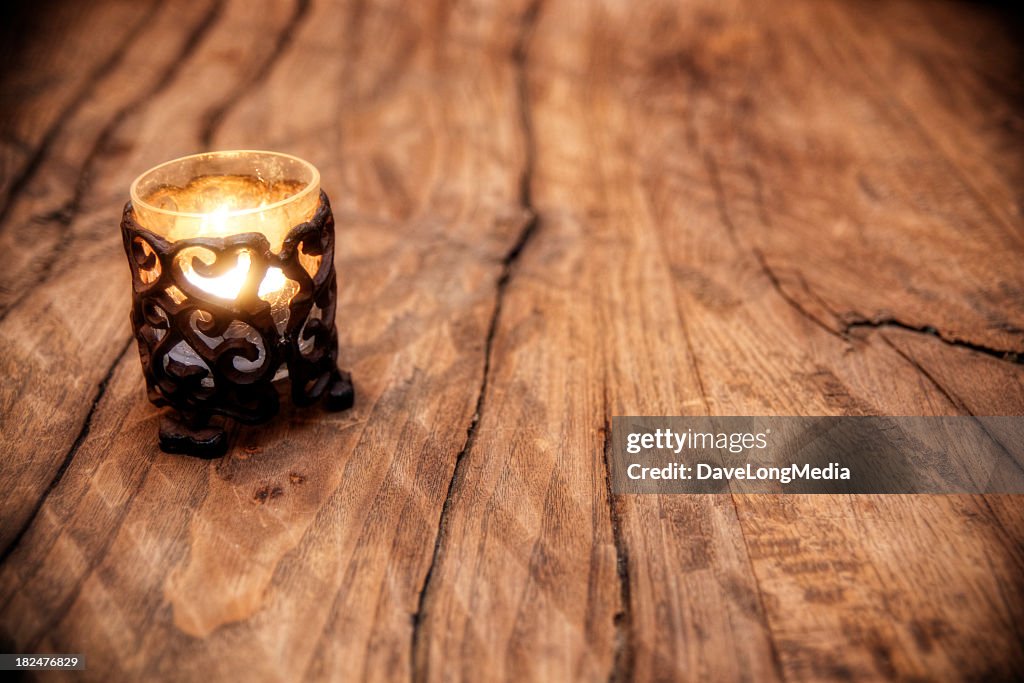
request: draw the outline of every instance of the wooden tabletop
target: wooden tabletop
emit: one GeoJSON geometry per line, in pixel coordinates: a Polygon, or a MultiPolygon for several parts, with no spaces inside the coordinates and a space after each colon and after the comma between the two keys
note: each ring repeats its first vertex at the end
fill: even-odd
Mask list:
{"type": "Polygon", "coordinates": [[[609,425],[615,415],[1020,415],[1024,409],[1024,88],[1019,23],[989,6],[951,2],[582,2],[110,0],[38,3],[5,20],[0,191],[0,651],[84,653],[91,680],[635,680],[1009,679],[1024,672],[1024,498],[1010,496],[610,495],[607,466],[609,425]],[[234,147],[292,152],[317,164],[337,214],[341,360],[353,372],[358,402],[347,413],[289,409],[265,427],[236,429],[229,455],[214,462],[164,454],[157,449],[158,410],[149,404],[129,326],[129,274],[117,226],[131,179],[150,166],[185,153],[234,147]]]}

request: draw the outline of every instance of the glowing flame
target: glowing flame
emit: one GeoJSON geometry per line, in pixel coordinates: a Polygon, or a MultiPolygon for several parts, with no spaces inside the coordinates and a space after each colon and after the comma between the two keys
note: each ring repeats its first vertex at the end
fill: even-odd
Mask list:
{"type": "MultiPolygon", "coordinates": [[[[192,269],[190,257],[184,260],[183,271],[187,279],[201,290],[220,298],[230,300],[236,299],[244,286],[251,267],[251,255],[246,251],[240,251],[235,267],[223,274],[213,277],[204,277],[192,269]]],[[[269,267],[258,289],[258,297],[272,303],[278,302],[284,297],[286,302],[294,293],[295,285],[286,277],[280,268],[269,267]]],[[[222,204],[203,218],[202,232],[207,235],[220,236],[229,233],[231,227],[227,221],[232,207],[222,204]]]]}
{"type": "Polygon", "coordinates": [[[260,284],[258,291],[258,296],[266,300],[270,300],[274,293],[283,292],[289,281],[285,276],[282,270],[276,267],[269,267],[263,280],[260,284]]]}
{"type": "MultiPolygon", "coordinates": [[[[200,289],[217,297],[230,300],[236,299],[245,283],[251,266],[251,258],[248,252],[241,251],[236,266],[229,271],[216,277],[204,277],[195,272],[187,260],[183,268],[186,278],[200,289]]],[[[276,267],[269,267],[258,289],[257,296],[272,303],[286,295],[289,300],[295,285],[285,275],[281,269],[276,267]]]]}
{"type": "Polygon", "coordinates": [[[191,267],[190,259],[186,260],[183,271],[188,280],[202,290],[223,299],[233,299],[237,298],[245,282],[251,263],[251,258],[247,252],[241,252],[234,268],[224,274],[213,277],[204,277],[195,272],[191,267]]]}

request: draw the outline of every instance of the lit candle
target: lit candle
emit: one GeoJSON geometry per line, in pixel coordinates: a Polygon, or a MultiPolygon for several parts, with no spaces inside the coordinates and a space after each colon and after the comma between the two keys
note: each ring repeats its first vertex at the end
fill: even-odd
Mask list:
{"type": "MultiPolygon", "coordinates": [[[[349,407],[353,395],[348,376],[336,369],[337,337],[334,327],[335,277],[333,262],[333,217],[316,168],[297,157],[273,152],[235,151],[193,155],[162,164],[141,175],[131,186],[131,200],[124,213],[122,232],[132,271],[134,290],[132,320],[152,401],[176,409],[175,424],[162,426],[161,441],[166,450],[197,451],[197,432],[207,428],[212,415],[225,415],[246,422],[261,422],[277,411],[277,394],[271,382],[290,376],[294,402],[308,403],[326,392],[333,408],[349,407]]],[[[214,450],[221,451],[223,436],[214,450]]]]}
{"type": "MultiPolygon", "coordinates": [[[[279,252],[286,235],[292,227],[311,218],[319,202],[319,174],[316,168],[301,159],[277,153],[251,152],[229,152],[193,156],[165,163],[140,176],[132,185],[131,194],[137,222],[148,229],[173,241],[199,237],[223,237],[246,232],[257,232],[266,236],[272,251],[279,252]]],[[[204,277],[195,272],[188,257],[183,260],[186,278],[200,289],[221,299],[235,300],[239,295],[251,266],[251,255],[242,251],[234,268],[218,276],[204,277]]],[[[297,290],[296,282],[285,277],[281,268],[269,267],[259,286],[257,295],[271,304],[275,320],[280,325],[286,317],[288,303],[297,290]]],[[[204,255],[198,252],[191,255],[205,262],[204,255]]]]}

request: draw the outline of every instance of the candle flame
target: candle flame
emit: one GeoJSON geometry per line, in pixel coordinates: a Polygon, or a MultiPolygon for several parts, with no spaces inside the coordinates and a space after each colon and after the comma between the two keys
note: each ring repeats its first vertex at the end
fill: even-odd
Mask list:
{"type": "Polygon", "coordinates": [[[258,292],[258,296],[264,299],[268,299],[273,293],[283,291],[288,282],[288,280],[281,269],[276,267],[269,267],[263,280],[260,285],[258,292]]]}
{"type": "MultiPolygon", "coordinates": [[[[246,251],[241,251],[238,256],[236,265],[226,273],[213,277],[205,277],[192,270],[191,259],[186,259],[183,269],[186,278],[202,290],[219,298],[232,300],[238,297],[247,279],[251,265],[251,255],[246,251]]],[[[257,295],[270,303],[279,303],[284,296],[286,302],[294,292],[287,291],[295,287],[288,287],[292,284],[279,267],[269,267],[258,289],[257,295]]],[[[203,234],[217,236],[228,234],[230,228],[228,220],[232,207],[222,202],[203,219],[203,234]]]]}
{"type": "MultiPolygon", "coordinates": [[[[182,268],[186,278],[200,289],[217,297],[230,300],[236,299],[244,286],[251,266],[251,258],[248,252],[243,251],[239,253],[235,267],[221,275],[213,277],[204,277],[193,270],[188,259],[182,268]]],[[[280,268],[271,266],[267,271],[259,286],[257,296],[269,302],[273,303],[292,292],[287,291],[295,288],[280,268]]]]}

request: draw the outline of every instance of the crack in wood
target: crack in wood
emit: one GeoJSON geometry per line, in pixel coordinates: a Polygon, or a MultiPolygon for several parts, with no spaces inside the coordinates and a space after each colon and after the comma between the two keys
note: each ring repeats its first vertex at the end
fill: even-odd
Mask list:
{"type": "MultiPolygon", "coordinates": [[[[831,335],[849,343],[852,330],[859,328],[878,328],[891,327],[932,336],[948,345],[968,349],[1001,360],[1017,364],[1024,364],[1024,354],[1014,350],[996,348],[962,339],[950,337],[931,325],[912,325],[890,316],[882,316],[871,318],[855,315],[840,316],[829,309],[836,318],[836,326],[831,325],[806,309],[799,300],[788,293],[774,269],[770,266],[763,252],[753,245],[750,250],[763,274],[767,277],[772,287],[787,304],[802,317],[831,335]]],[[[716,207],[729,238],[738,249],[742,249],[735,225],[729,215],[726,204],[726,196],[716,161],[710,153],[705,152],[703,156],[705,166],[715,197],[716,207]]],[[[748,164],[746,169],[753,181],[759,218],[766,227],[771,227],[771,219],[765,208],[760,178],[755,169],[748,164]]],[[[801,276],[802,285],[808,293],[812,292],[801,276]]],[[[699,139],[695,142],[699,148],[699,139]]]]}
{"type": "MultiPolygon", "coordinates": [[[[1012,363],[1024,363],[1024,358],[1017,352],[996,349],[963,340],[946,338],[936,327],[929,325],[911,325],[893,317],[878,317],[870,319],[858,316],[852,319],[848,316],[840,329],[835,329],[808,311],[798,300],[787,293],[775,271],[770,267],[764,254],[756,247],[751,250],[763,273],[779,296],[800,315],[833,336],[849,342],[852,330],[860,328],[874,329],[895,328],[910,332],[932,336],[947,345],[964,348],[1012,363]]],[[[956,409],[974,418],[974,412],[958,397],[945,387],[915,359],[883,335],[882,341],[917,371],[956,409]]],[[[712,181],[720,214],[730,233],[730,237],[735,237],[735,230],[725,210],[724,193],[717,175],[717,167],[710,165],[709,174],[713,169],[712,181]]],[[[750,166],[751,176],[755,184],[755,194],[760,219],[767,226],[771,227],[770,218],[765,208],[760,180],[754,169],[750,166]]],[[[1001,538],[1012,538],[1010,530],[1006,528],[987,496],[981,495],[980,499],[1002,534],[1001,538]]],[[[839,321],[844,319],[812,290],[801,275],[797,273],[803,289],[839,321]]],[[[783,671],[778,651],[771,638],[772,657],[781,679],[783,671]]],[[[978,421],[979,427],[1006,453],[1005,447],[985,426],[983,422],[978,421]]],[[[753,570],[749,547],[745,534],[741,534],[751,566],[753,570]]],[[[1013,555],[1014,559],[1019,566],[1024,566],[1019,556],[1013,555]]],[[[762,612],[766,609],[760,590],[762,612]]],[[[1012,544],[1006,544],[1013,551],[1012,544]]]]}
{"type": "Polygon", "coordinates": [[[614,638],[613,664],[608,677],[609,683],[617,683],[634,679],[635,657],[635,632],[633,626],[632,606],[628,548],[622,530],[622,515],[621,502],[612,492],[611,477],[611,426],[608,414],[610,410],[606,395],[605,406],[605,419],[603,429],[603,460],[605,468],[605,480],[609,509],[609,518],[616,557],[616,572],[620,586],[620,610],[613,616],[614,638]]]}
{"type": "MultiPolygon", "coordinates": [[[[806,309],[798,300],[787,293],[775,271],[770,267],[764,254],[754,246],[750,250],[754,256],[761,270],[782,300],[801,316],[831,335],[848,342],[854,329],[863,328],[873,329],[896,328],[915,333],[929,335],[950,346],[965,348],[1011,363],[1024,363],[1024,358],[1017,352],[996,349],[963,340],[945,337],[936,327],[929,325],[911,325],[893,317],[881,317],[871,318],[843,316],[838,314],[810,289],[801,274],[797,274],[805,291],[816,299],[843,326],[836,330],[806,309]]],[[[883,335],[882,341],[917,371],[955,408],[973,417],[973,413],[966,404],[945,387],[915,359],[883,335]]],[[[706,163],[715,193],[719,212],[731,238],[738,245],[734,227],[726,211],[725,196],[713,158],[707,155],[706,163]]],[[[765,208],[760,179],[753,168],[749,167],[755,186],[755,194],[760,220],[767,226],[771,226],[770,218],[765,208]]],[[[981,499],[995,523],[1008,538],[1009,533],[986,496],[982,495],[981,499]]],[[[772,636],[769,640],[773,662],[780,677],[784,679],[781,658],[772,636]]],[[[981,423],[977,422],[989,437],[1006,452],[1005,446],[981,423]]],[[[741,534],[753,576],[753,566],[746,534],[741,534]]],[[[758,594],[765,620],[767,615],[763,596],[759,587],[758,594]]],[[[1013,556],[1019,565],[1020,558],[1013,556]]],[[[733,495],[733,504],[736,509],[736,503],[733,495]]]]}
{"type": "Polygon", "coordinates": [[[432,589],[434,573],[441,561],[454,493],[463,476],[466,459],[476,440],[478,426],[484,409],[491,372],[494,341],[500,320],[505,294],[514,269],[523,251],[539,229],[540,219],[533,205],[531,186],[533,181],[536,147],[528,87],[528,56],[527,45],[539,12],[540,0],[534,0],[521,16],[519,32],[512,54],[512,61],[516,74],[516,86],[520,125],[522,133],[524,159],[519,181],[519,203],[526,216],[517,238],[501,261],[501,269],[495,285],[495,301],[484,342],[482,375],[474,412],[471,418],[463,446],[457,455],[439,519],[432,557],[419,593],[416,612],[412,615],[411,656],[410,669],[412,681],[426,680],[426,666],[418,667],[418,662],[426,662],[427,655],[422,634],[425,624],[428,599],[432,589]]]}
{"type": "Polygon", "coordinates": [[[212,147],[214,138],[230,111],[261,82],[265,80],[287,49],[292,43],[296,32],[308,14],[311,4],[310,0],[296,0],[293,12],[278,34],[273,47],[266,57],[249,78],[239,82],[221,102],[207,110],[204,116],[199,137],[203,147],[208,149],[212,147]]]}
{"type": "Polygon", "coordinates": [[[120,348],[113,361],[98,384],[96,393],[77,436],[62,460],[52,479],[36,503],[26,520],[7,546],[0,553],[0,565],[4,564],[20,543],[37,518],[43,506],[50,495],[60,483],[74,458],[90,432],[94,416],[99,405],[105,394],[116,369],[130,347],[133,338],[129,337],[120,348]]]}
{"type": "MultiPolygon", "coordinates": [[[[930,336],[949,346],[967,349],[996,359],[1014,364],[1024,364],[1024,354],[1014,350],[997,348],[946,335],[936,327],[928,324],[914,325],[891,316],[878,316],[869,318],[856,314],[839,315],[833,312],[838,326],[833,327],[810,312],[795,298],[787,293],[775,271],[769,265],[763,253],[755,247],[750,249],[762,271],[768,279],[773,288],[790,307],[803,317],[831,335],[849,343],[855,329],[876,329],[893,328],[930,336]]],[[[803,284],[808,293],[812,293],[805,281],[803,284]]]]}
{"type": "MultiPolygon", "coordinates": [[[[222,11],[226,0],[216,0],[188,34],[181,48],[152,86],[115,113],[101,131],[82,164],[71,199],[52,216],[61,231],[66,231],[77,216],[82,204],[92,185],[93,166],[110,144],[111,138],[123,121],[169,86],[183,67],[189,54],[197,47],[216,22],[222,11]]],[[[38,275],[31,284],[24,286],[22,293],[0,312],[0,324],[4,321],[11,312],[20,306],[33,290],[48,280],[57,263],[73,241],[70,236],[64,235],[46,255],[38,275]]]]}
{"type": "MultiPolygon", "coordinates": [[[[782,300],[802,317],[831,335],[843,338],[837,331],[802,306],[800,302],[786,292],[777,274],[769,265],[763,251],[752,245],[749,249],[762,273],[782,300]]],[[[742,253],[744,249],[728,211],[726,203],[726,195],[715,158],[708,152],[703,155],[705,168],[715,197],[716,206],[721,222],[725,226],[728,237],[736,249],[742,253]]],[[[748,164],[747,171],[753,180],[759,218],[765,226],[771,227],[771,220],[764,203],[760,177],[752,166],[748,164]]],[[[699,141],[694,133],[695,143],[699,145],[699,141]]]]}
{"type": "Polygon", "coordinates": [[[752,247],[750,250],[763,273],[769,281],[772,287],[784,302],[801,316],[831,335],[839,338],[848,343],[849,339],[807,310],[798,300],[787,293],[774,269],[770,267],[764,254],[757,247],[752,247]]]}
{"type": "MultiPolygon", "coordinates": [[[[497,281],[495,302],[488,328],[483,351],[484,365],[474,413],[468,426],[466,439],[462,448],[456,456],[455,465],[442,508],[438,533],[435,538],[433,557],[419,595],[417,611],[413,616],[413,629],[412,640],[413,662],[416,662],[416,653],[420,648],[420,632],[425,616],[425,606],[434,571],[439,562],[443,544],[446,534],[447,521],[455,488],[463,475],[464,462],[475,441],[478,426],[484,407],[491,370],[493,344],[501,314],[503,298],[515,264],[525,246],[535,232],[539,223],[538,217],[530,207],[524,207],[530,214],[516,242],[502,261],[501,273],[497,281]]],[[[414,680],[418,680],[413,665],[414,680]]]]}
{"type": "Polygon", "coordinates": [[[874,329],[894,328],[930,336],[949,346],[967,349],[993,358],[1014,364],[1024,364],[1024,355],[1017,351],[1005,349],[1000,349],[949,336],[932,325],[916,325],[910,324],[893,317],[881,316],[873,318],[847,317],[841,331],[844,336],[848,336],[852,330],[863,328],[874,329]]]}

